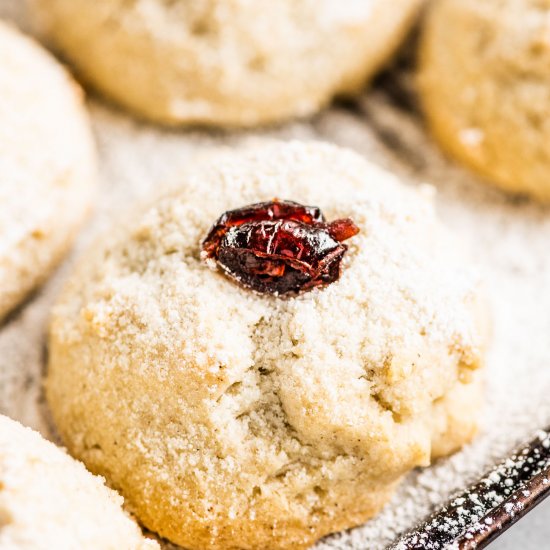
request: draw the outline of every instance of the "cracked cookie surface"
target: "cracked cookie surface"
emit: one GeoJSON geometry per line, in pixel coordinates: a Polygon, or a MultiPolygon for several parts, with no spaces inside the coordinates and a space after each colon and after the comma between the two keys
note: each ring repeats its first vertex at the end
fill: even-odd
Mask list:
{"type": "Polygon", "coordinates": [[[430,458],[454,451],[474,435],[480,398],[478,370],[482,360],[484,326],[476,275],[464,260],[460,248],[437,220],[429,195],[401,185],[395,178],[353,153],[329,145],[296,142],[268,144],[240,152],[225,152],[199,163],[182,176],[181,186],[133,215],[132,221],[107,235],[82,261],[56,307],[51,328],[47,394],[58,428],[70,450],[122,492],[134,512],[147,527],[188,548],[304,548],[325,534],[362,523],[382,508],[400,477],[413,466],[429,464],[430,458]],[[226,210],[278,197],[319,206],[329,219],[351,217],[359,227],[342,262],[342,278],[327,287],[284,298],[256,294],[206,266],[200,259],[201,243],[214,221],[226,210]]]}

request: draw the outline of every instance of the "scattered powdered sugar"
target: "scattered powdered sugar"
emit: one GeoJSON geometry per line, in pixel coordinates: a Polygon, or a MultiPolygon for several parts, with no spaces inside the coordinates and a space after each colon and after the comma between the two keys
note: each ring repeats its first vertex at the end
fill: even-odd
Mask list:
{"type": "Polygon", "coordinates": [[[373,10],[375,0],[347,0],[343,2],[334,2],[334,0],[316,0],[317,13],[319,21],[324,22],[328,28],[336,22],[341,23],[354,23],[368,19],[373,10]]]}
{"type": "Polygon", "coordinates": [[[477,128],[467,128],[469,129],[462,130],[459,135],[460,140],[465,146],[472,147],[476,147],[480,145],[484,140],[484,135],[483,131],[477,128]]]}
{"type": "MultiPolygon", "coordinates": [[[[527,201],[511,199],[483,185],[468,173],[445,159],[427,137],[418,114],[407,105],[395,98],[391,87],[384,87],[365,94],[360,103],[360,112],[335,107],[308,121],[290,123],[269,131],[226,134],[191,131],[165,131],[135,122],[125,115],[92,101],[91,108],[100,153],[101,196],[94,223],[80,241],[81,249],[92,233],[120,214],[127,206],[150,193],[162,182],[171,183],[198,154],[222,144],[239,145],[260,134],[278,138],[323,139],[352,148],[399,175],[410,185],[432,184],[439,190],[436,198],[439,214],[444,223],[465,241],[483,274],[493,318],[493,342],[488,357],[486,373],[487,406],[483,414],[481,434],[471,445],[448,459],[439,461],[434,466],[412,472],[379,516],[362,527],[329,537],[316,545],[319,550],[383,549],[400,533],[408,530],[447,499],[451,493],[463,488],[504,456],[520,441],[530,439],[534,431],[550,425],[550,253],[550,210],[527,201]]],[[[46,330],[48,313],[68,269],[67,263],[41,291],[10,316],[0,329],[0,411],[52,437],[41,393],[46,330]]],[[[19,11],[20,1],[0,0],[0,14],[14,15],[19,11]]]]}

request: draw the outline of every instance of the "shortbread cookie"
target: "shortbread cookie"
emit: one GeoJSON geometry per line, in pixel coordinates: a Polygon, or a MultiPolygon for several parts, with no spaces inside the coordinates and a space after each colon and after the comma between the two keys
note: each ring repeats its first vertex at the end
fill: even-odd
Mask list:
{"type": "Polygon", "coordinates": [[[544,201],[550,201],[550,152],[547,145],[550,139],[550,127],[547,122],[550,99],[550,0],[441,0],[434,3],[424,31],[421,50],[421,93],[423,106],[432,131],[445,150],[495,184],[510,192],[530,195],[544,201]]]}
{"type": "MultiPolygon", "coordinates": [[[[453,240],[436,219],[430,197],[401,185],[395,178],[352,153],[327,144],[270,143],[251,150],[221,154],[199,164],[182,178],[181,187],[131,216],[132,222],[100,241],[79,266],[56,307],[51,327],[47,396],[58,427],[69,449],[93,470],[106,476],[148,528],[189,549],[297,549],[306,547],[325,534],[362,523],[380,510],[402,475],[414,466],[430,464],[430,457],[454,451],[474,435],[481,395],[476,371],[482,361],[483,329],[477,280],[453,240]],[[279,250],[281,263],[298,251],[302,260],[288,259],[299,270],[346,247],[334,280],[305,279],[301,292],[271,283],[281,265],[273,259],[246,257],[264,284],[251,287],[242,270],[222,258],[248,235],[247,250],[279,250]],[[242,211],[221,216],[225,211],[276,198],[322,208],[325,222],[314,208],[314,235],[278,219],[272,204],[263,236],[254,224],[242,225],[242,211]],[[295,235],[296,241],[272,232],[268,243],[263,239],[275,226],[295,235]]],[[[248,208],[251,220],[266,206],[248,208]]]]}
{"type": "Polygon", "coordinates": [[[409,28],[422,0],[310,0],[204,0],[199,2],[155,0],[94,0],[38,0],[38,6],[52,40],[89,83],[114,100],[144,117],[166,124],[199,124],[229,126],[249,126],[313,113],[336,95],[356,93],[394,51],[409,28]]]}
{"type": "Polygon", "coordinates": [[[66,72],[53,58],[30,39],[0,22],[0,310],[0,318],[16,305],[26,294],[44,280],[69,247],[90,206],[93,188],[93,145],[88,120],[83,108],[81,92],[66,72]]]}
{"type": "Polygon", "coordinates": [[[157,543],[144,538],[138,526],[122,509],[122,497],[106,487],[103,480],[87,472],[83,465],[69,457],[65,452],[43,438],[37,433],[0,414],[0,549],[8,550],[159,550],[157,543]]]}

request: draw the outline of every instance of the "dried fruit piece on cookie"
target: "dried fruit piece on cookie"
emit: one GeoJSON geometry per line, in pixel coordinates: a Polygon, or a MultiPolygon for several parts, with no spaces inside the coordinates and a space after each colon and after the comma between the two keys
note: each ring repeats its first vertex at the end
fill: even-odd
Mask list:
{"type": "Polygon", "coordinates": [[[218,219],[203,242],[201,257],[212,265],[219,265],[225,273],[234,279],[258,292],[280,294],[305,290],[335,282],[339,278],[341,261],[347,249],[341,242],[357,234],[360,230],[350,218],[340,219],[327,223],[319,207],[305,206],[295,202],[276,199],[272,201],[257,203],[226,212],[218,219]]]}

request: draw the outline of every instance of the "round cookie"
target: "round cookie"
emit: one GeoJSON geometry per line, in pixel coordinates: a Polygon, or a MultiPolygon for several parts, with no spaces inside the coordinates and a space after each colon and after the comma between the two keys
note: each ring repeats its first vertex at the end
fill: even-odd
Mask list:
{"type": "Polygon", "coordinates": [[[0,547],[4,550],[71,550],[159,550],[157,543],[144,538],[136,523],[129,518],[121,507],[123,500],[119,495],[105,486],[103,480],[90,474],[83,466],[53,444],[43,439],[39,434],[0,414],[0,547]]]}
{"type": "Polygon", "coordinates": [[[200,2],[145,0],[130,2],[123,0],[38,0],[39,12],[53,41],[88,82],[110,98],[148,119],[170,125],[193,124],[228,126],[250,126],[313,113],[331,100],[332,96],[356,93],[394,51],[409,28],[423,0],[396,0],[389,5],[385,0],[270,0],[204,0],[200,2]]]}
{"type": "Polygon", "coordinates": [[[72,243],[75,233],[87,214],[93,194],[94,159],[92,139],[88,120],[83,108],[81,91],[61,66],[38,45],[15,30],[0,21],[0,153],[0,318],[13,308],[30,291],[44,280],[72,243]]]}
{"type": "Polygon", "coordinates": [[[550,102],[550,2],[546,0],[442,0],[434,2],[423,33],[420,61],[420,87],[422,103],[431,130],[444,149],[493,183],[510,192],[530,195],[542,201],[550,201],[550,153],[546,145],[550,139],[550,126],[547,121],[550,102]]]}
{"type": "Polygon", "coordinates": [[[182,177],[181,186],[133,215],[130,223],[99,242],[81,263],[54,310],[51,327],[47,395],[59,431],[71,451],[120,490],[133,511],[148,528],[190,549],[303,549],[327,533],[357,525],[372,517],[388,499],[401,475],[415,466],[430,464],[430,458],[456,450],[473,436],[481,397],[477,370],[482,361],[483,329],[477,281],[452,239],[437,221],[431,201],[422,193],[403,187],[394,177],[352,153],[326,144],[271,143],[246,151],[221,154],[197,165],[182,177]],[[253,293],[200,260],[201,241],[223,211],[276,197],[321,207],[328,220],[351,216],[361,232],[349,240],[340,279],[324,288],[285,297],[253,293]]]}

